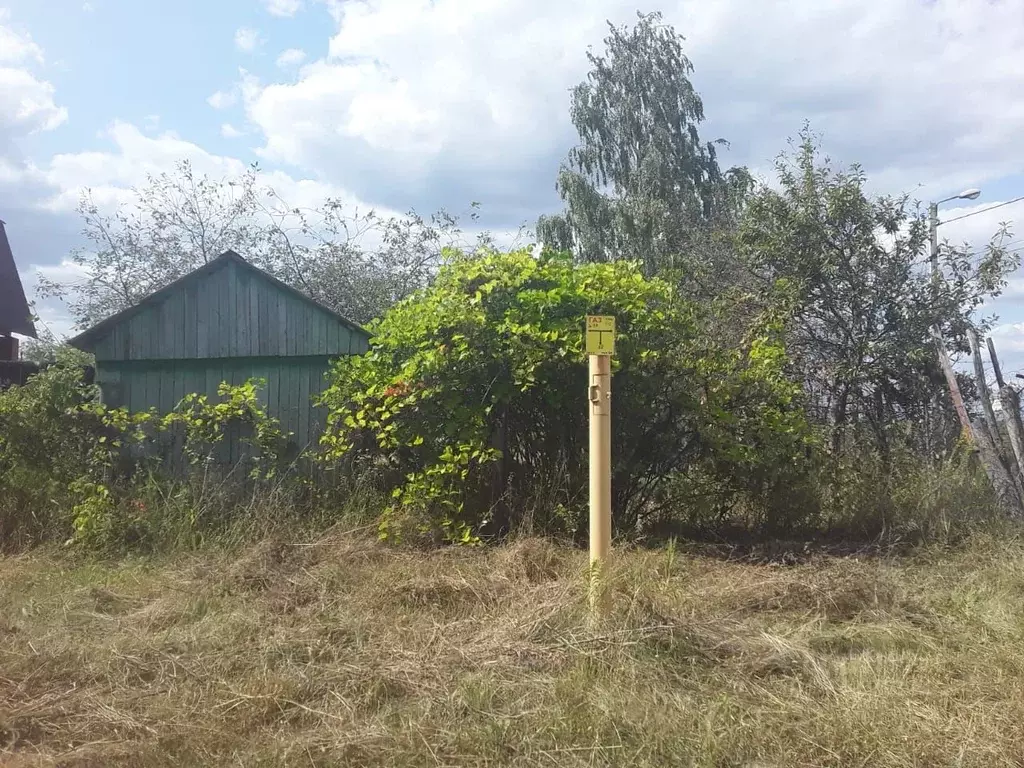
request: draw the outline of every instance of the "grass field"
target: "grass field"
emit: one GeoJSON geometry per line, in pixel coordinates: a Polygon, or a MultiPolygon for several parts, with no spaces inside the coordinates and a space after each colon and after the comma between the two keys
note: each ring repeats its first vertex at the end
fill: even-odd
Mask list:
{"type": "Polygon", "coordinates": [[[0,559],[0,765],[13,766],[698,766],[1018,766],[1024,764],[1024,545],[1014,540],[978,540],[959,552],[930,551],[904,558],[815,557],[794,566],[763,565],[661,550],[618,554],[614,613],[604,626],[588,626],[582,575],[586,555],[537,539],[480,551],[405,552],[388,549],[354,534],[331,534],[313,542],[266,541],[239,554],[214,553],[100,566],[51,552],[0,559]]]}

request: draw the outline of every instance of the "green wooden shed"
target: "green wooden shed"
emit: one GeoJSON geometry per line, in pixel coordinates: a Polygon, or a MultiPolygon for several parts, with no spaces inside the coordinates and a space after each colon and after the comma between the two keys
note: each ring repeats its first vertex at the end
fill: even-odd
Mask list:
{"type": "MultiPolygon", "coordinates": [[[[256,376],[267,381],[261,395],[268,414],[278,419],[299,449],[315,443],[324,425],[326,414],[311,402],[325,388],[325,374],[332,358],[363,353],[368,349],[369,332],[251,264],[233,251],[229,251],[143,299],[136,305],[106,319],[69,341],[72,346],[96,355],[96,379],[104,403],[112,407],[127,407],[132,413],[153,408],[168,413],[188,392],[214,396],[221,381],[238,385],[256,376]]],[[[234,445],[230,457],[238,456],[234,445]]]]}

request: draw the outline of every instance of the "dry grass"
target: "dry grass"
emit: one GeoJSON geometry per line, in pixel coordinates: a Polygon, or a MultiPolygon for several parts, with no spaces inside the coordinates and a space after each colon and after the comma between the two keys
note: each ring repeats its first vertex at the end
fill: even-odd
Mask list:
{"type": "Polygon", "coordinates": [[[1008,766],[1024,764],[1024,550],[1019,542],[975,543],[965,551],[894,559],[823,558],[789,567],[755,565],[661,552],[626,552],[617,559],[615,614],[603,627],[587,627],[582,577],[584,554],[534,539],[486,551],[396,552],[354,536],[336,535],[305,545],[270,540],[238,557],[206,556],[100,566],[42,553],[0,561],[0,764],[14,766],[485,766],[1008,766]]]}

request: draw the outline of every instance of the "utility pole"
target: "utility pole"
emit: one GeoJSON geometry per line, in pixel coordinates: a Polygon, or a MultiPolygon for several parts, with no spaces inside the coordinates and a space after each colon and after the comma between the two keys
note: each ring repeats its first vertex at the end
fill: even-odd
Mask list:
{"type": "Polygon", "coordinates": [[[937,326],[932,329],[933,338],[936,346],[939,363],[949,388],[954,407],[961,423],[964,436],[971,440],[974,436],[972,427],[953,368],[940,331],[937,326]]]}
{"type": "MultiPolygon", "coordinates": [[[[971,424],[956,377],[941,334],[941,328],[938,323],[931,329],[936,346],[939,363],[947,382],[952,400],[964,433],[969,439],[974,437],[971,424]]],[[[974,199],[981,193],[977,190],[968,190],[959,195],[929,204],[929,255],[934,299],[938,300],[941,276],[939,266],[937,229],[939,224],[938,215],[938,206],[940,202],[961,198],[974,199]]]]}
{"type": "Polygon", "coordinates": [[[929,236],[931,273],[936,295],[938,287],[939,275],[938,250],[938,239],[937,230],[939,222],[938,217],[938,202],[929,203],[928,221],[929,219],[929,236]]]}
{"type": "Polygon", "coordinates": [[[930,203],[928,211],[931,267],[933,280],[938,281],[939,277],[938,250],[938,243],[937,230],[940,223],[938,216],[938,208],[940,204],[954,200],[975,200],[981,195],[981,190],[972,188],[963,191],[957,195],[952,196],[930,203]]]}

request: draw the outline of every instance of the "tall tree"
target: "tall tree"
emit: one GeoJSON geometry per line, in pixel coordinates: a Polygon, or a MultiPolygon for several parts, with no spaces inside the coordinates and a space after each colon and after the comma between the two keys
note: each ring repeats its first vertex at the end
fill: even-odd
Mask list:
{"type": "Polygon", "coordinates": [[[403,217],[386,217],[349,208],[338,200],[327,199],[313,208],[295,208],[262,182],[258,168],[252,167],[240,176],[219,179],[199,174],[184,160],[171,172],[149,177],[127,204],[110,213],[95,203],[89,191],[84,194],[78,209],[89,246],[75,250],[70,258],[80,269],[81,277],[67,281],[41,280],[40,294],[65,299],[78,325],[85,327],[134,304],[147,295],[230,249],[286,282],[358,322],[366,322],[427,281],[440,263],[443,247],[466,245],[457,218],[442,211],[427,218],[411,213],[403,217]]]}
{"type": "Polygon", "coordinates": [[[833,453],[841,452],[844,435],[856,426],[864,427],[884,453],[896,433],[905,437],[934,417],[937,396],[948,403],[929,328],[937,324],[955,349],[966,351],[966,333],[974,314],[986,299],[999,293],[1018,260],[1003,246],[1007,232],[1001,229],[982,253],[974,255],[966,248],[944,247],[941,251],[944,279],[935,286],[927,270],[928,229],[926,219],[907,197],[872,197],[865,189],[866,177],[858,166],[838,171],[821,155],[816,139],[806,127],[792,153],[780,156],[777,162],[778,188],[762,187],[748,201],[738,239],[744,256],[767,296],[774,287],[784,286],[794,303],[788,343],[794,374],[804,381],[812,417],[827,427],[833,453]]]}
{"type": "Polygon", "coordinates": [[[641,261],[649,272],[677,265],[708,225],[731,219],[750,184],[750,175],[741,167],[722,172],[717,161],[716,142],[703,142],[697,129],[704,118],[703,105],[689,78],[693,68],[683,51],[683,38],[663,22],[660,13],[638,14],[638,23],[631,29],[609,26],[605,55],[587,53],[592,68],[584,82],[573,88],[571,118],[580,138],[558,175],[557,188],[566,205],[564,214],[540,218],[537,226],[538,236],[545,244],[572,251],[584,261],[605,261],[621,258],[641,261]]]}

